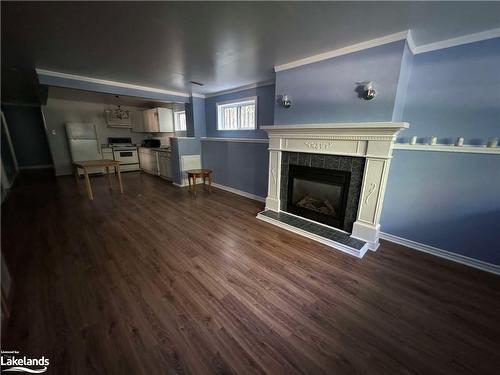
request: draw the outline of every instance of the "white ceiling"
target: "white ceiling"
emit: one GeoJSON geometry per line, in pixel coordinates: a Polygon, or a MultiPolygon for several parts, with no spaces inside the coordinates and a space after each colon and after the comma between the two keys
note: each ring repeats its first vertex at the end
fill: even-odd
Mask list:
{"type": "Polygon", "coordinates": [[[500,2],[494,2],[209,2],[98,2],[10,3],[2,2],[2,96],[25,95],[33,85],[27,78],[33,79],[35,67],[49,70],[165,89],[202,93],[212,93],[274,78],[273,66],[312,55],[409,29],[417,46],[459,36],[500,27],[500,2]],[[204,87],[193,86],[189,80],[204,82],[204,87]]]}

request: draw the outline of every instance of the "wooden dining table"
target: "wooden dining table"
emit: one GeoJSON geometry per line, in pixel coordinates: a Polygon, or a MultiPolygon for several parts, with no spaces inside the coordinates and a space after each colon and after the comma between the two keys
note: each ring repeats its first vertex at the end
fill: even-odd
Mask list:
{"type": "Polygon", "coordinates": [[[110,190],[112,187],[112,183],[109,169],[113,167],[118,180],[121,195],[123,192],[123,188],[120,170],[120,162],[118,161],[107,159],[98,159],[100,160],[95,160],[77,161],[73,162],[74,171],[75,177],[77,184],[79,183],[79,168],[83,170],[88,198],[93,201],[93,194],[89,174],[89,170],[96,168],[105,168],[108,179],[110,190]]]}

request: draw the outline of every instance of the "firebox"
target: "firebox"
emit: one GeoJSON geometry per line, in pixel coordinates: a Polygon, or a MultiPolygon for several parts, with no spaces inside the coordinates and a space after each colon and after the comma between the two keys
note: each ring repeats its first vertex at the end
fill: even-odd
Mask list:
{"type": "Polygon", "coordinates": [[[351,174],[349,171],[344,171],[296,165],[290,165],[289,170],[287,202],[287,211],[300,216],[335,227],[342,229],[344,225],[345,214],[351,174]]]}

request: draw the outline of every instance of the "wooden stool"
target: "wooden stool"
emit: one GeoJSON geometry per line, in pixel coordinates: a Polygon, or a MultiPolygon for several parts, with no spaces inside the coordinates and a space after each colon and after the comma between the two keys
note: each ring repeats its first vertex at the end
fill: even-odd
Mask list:
{"type": "Polygon", "coordinates": [[[209,192],[211,192],[212,170],[206,169],[195,169],[191,170],[187,170],[189,186],[189,190],[190,192],[191,190],[196,197],[196,179],[199,178],[203,178],[203,185],[205,188],[205,182],[207,177],[209,182],[208,187],[209,192]]]}

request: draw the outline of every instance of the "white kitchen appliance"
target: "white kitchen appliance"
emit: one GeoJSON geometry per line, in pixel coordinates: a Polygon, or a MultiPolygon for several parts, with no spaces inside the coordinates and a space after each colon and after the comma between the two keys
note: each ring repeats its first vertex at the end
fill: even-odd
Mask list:
{"type": "Polygon", "coordinates": [[[140,170],[138,151],[137,146],[133,144],[131,138],[123,137],[109,137],[108,142],[109,146],[112,148],[114,160],[120,161],[120,169],[123,171],[131,171],[140,170]]]}
{"type": "MultiPolygon", "coordinates": [[[[65,124],[67,137],[72,161],[76,161],[95,160],[102,159],[101,148],[95,124],[91,123],[82,123],[70,122],[65,124]]],[[[89,171],[92,173],[103,173],[103,168],[95,168],[89,171]]],[[[83,170],[79,170],[79,174],[83,174],[83,170]]]]}

